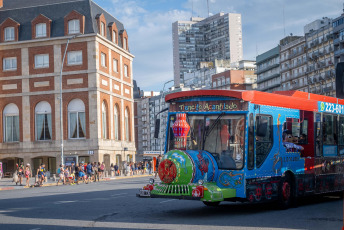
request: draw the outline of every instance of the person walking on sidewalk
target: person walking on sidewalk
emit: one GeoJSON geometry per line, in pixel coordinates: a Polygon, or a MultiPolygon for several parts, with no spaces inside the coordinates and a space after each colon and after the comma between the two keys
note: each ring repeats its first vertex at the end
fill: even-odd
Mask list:
{"type": "Polygon", "coordinates": [[[98,181],[99,183],[99,177],[98,166],[97,162],[94,162],[93,166],[94,176],[94,182],[96,182],[97,180],[98,177],[98,181]]]}
{"type": "Polygon", "coordinates": [[[26,166],[24,174],[25,174],[26,182],[26,187],[30,187],[30,183],[29,183],[31,175],[30,163],[29,165],[29,162],[26,166]]]}
{"type": "Polygon", "coordinates": [[[115,175],[115,176],[119,176],[119,169],[117,163],[114,165],[115,175]]]}
{"type": "Polygon", "coordinates": [[[156,178],[158,173],[158,169],[161,159],[161,155],[159,155],[156,161],[156,163],[155,168],[156,166],[155,171],[155,178],[156,178]]]}
{"type": "Polygon", "coordinates": [[[57,187],[60,181],[62,181],[64,185],[65,183],[65,177],[64,170],[64,166],[65,165],[61,164],[59,170],[58,168],[59,179],[57,183],[57,187]]]}
{"type": "Polygon", "coordinates": [[[24,174],[25,169],[24,168],[23,162],[21,162],[20,166],[18,168],[17,172],[20,185],[21,186],[23,186],[22,182],[24,174]]]}
{"type": "Polygon", "coordinates": [[[40,166],[37,170],[38,177],[37,186],[42,186],[43,184],[44,179],[45,181],[45,164],[43,163],[42,162],[40,166]]]}
{"type": "Polygon", "coordinates": [[[86,165],[86,170],[88,182],[91,182],[93,176],[92,173],[92,166],[91,162],[88,162],[87,167],[86,165]]]}
{"type": "Polygon", "coordinates": [[[103,161],[102,164],[100,165],[100,169],[101,175],[100,173],[101,179],[104,178],[105,166],[104,162],[103,161]]]}

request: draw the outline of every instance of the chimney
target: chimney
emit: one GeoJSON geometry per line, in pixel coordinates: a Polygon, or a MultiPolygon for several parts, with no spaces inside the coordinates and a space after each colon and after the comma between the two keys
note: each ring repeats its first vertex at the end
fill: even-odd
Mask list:
{"type": "Polygon", "coordinates": [[[4,7],[3,6],[3,0],[0,0],[0,8],[4,7]]]}

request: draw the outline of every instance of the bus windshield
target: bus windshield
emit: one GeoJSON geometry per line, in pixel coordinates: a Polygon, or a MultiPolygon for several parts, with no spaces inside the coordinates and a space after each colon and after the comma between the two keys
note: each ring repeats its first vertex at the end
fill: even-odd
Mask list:
{"type": "MultiPolygon", "coordinates": [[[[187,121],[190,126],[190,130],[187,137],[187,150],[205,150],[213,155],[217,162],[219,169],[240,169],[243,167],[244,151],[245,115],[232,115],[219,114],[215,115],[187,115],[187,121]]],[[[172,126],[175,120],[175,116],[171,114],[169,125],[169,139],[167,149],[170,150],[174,149],[174,138],[172,128],[172,126]]]]}

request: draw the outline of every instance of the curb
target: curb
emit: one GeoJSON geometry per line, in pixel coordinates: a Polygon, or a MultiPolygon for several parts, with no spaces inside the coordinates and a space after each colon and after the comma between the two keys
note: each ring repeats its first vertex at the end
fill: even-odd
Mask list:
{"type": "MultiPolygon", "coordinates": [[[[128,179],[135,178],[150,177],[154,175],[135,175],[133,176],[125,176],[119,177],[105,178],[100,180],[99,182],[114,180],[128,179]]],[[[26,187],[21,187],[15,188],[17,187],[12,187],[0,188],[0,191],[16,190],[19,189],[28,189],[33,187],[28,187],[24,186],[26,187]]],[[[57,181],[52,183],[47,183],[42,185],[41,187],[47,187],[56,186],[57,181]]],[[[63,186],[62,184],[59,186],[63,186]]],[[[33,188],[35,188],[34,186],[33,188]]],[[[39,188],[38,186],[37,188],[39,188]]]]}

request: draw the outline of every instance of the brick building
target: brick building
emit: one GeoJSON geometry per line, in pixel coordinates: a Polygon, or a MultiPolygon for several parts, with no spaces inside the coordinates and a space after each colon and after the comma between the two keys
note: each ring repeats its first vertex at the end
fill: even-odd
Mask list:
{"type": "Polygon", "coordinates": [[[13,171],[16,163],[23,161],[31,164],[34,172],[42,161],[51,173],[55,173],[57,165],[61,163],[60,100],[60,74],[62,61],[68,39],[77,34],[69,43],[63,68],[62,88],[63,92],[63,133],[65,162],[73,160],[105,162],[108,170],[111,163],[121,163],[125,160],[135,160],[132,63],[134,56],[129,52],[128,37],[123,24],[92,1],[86,0],[0,0],[0,142],[0,161],[3,162],[4,171],[13,171]]]}

